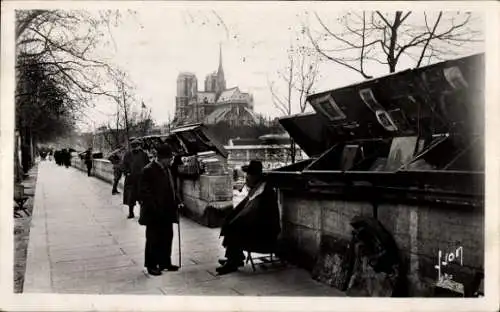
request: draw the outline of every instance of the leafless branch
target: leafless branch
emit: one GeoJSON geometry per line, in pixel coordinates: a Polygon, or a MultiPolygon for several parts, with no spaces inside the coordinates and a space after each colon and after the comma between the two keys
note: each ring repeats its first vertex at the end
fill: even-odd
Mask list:
{"type": "Polygon", "coordinates": [[[420,65],[423,59],[426,52],[427,48],[432,40],[440,21],[442,16],[442,12],[439,12],[439,14],[434,26],[430,32],[427,40],[421,52],[421,54],[416,66],[416,68],[420,67],[420,65]]]}
{"type": "Polygon", "coordinates": [[[316,54],[327,60],[343,66],[360,74],[364,79],[373,77],[365,72],[370,69],[367,62],[373,62],[386,65],[390,73],[395,71],[402,55],[414,58],[417,67],[430,58],[436,59],[448,56],[461,55],[456,51],[464,51],[470,43],[483,42],[482,32],[474,28],[471,23],[473,18],[471,13],[447,14],[441,12],[431,24],[426,13],[422,16],[424,21],[418,24],[410,19],[415,14],[410,11],[405,12],[399,11],[388,13],[373,11],[367,17],[366,12],[361,13],[349,12],[337,20],[342,30],[338,32],[334,32],[321,17],[319,13],[314,13],[318,28],[314,29],[308,25],[305,32],[316,54]]]}

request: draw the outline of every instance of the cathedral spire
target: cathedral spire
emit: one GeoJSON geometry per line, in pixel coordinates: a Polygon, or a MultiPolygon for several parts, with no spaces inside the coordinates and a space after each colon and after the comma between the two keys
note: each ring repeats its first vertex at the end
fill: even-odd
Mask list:
{"type": "Polygon", "coordinates": [[[218,73],[223,73],[222,60],[222,52],[221,43],[219,43],[219,62],[218,73]]]}
{"type": "Polygon", "coordinates": [[[218,97],[226,88],[226,84],[222,63],[222,45],[223,44],[219,43],[219,65],[217,73],[216,94],[217,99],[218,97]]]}

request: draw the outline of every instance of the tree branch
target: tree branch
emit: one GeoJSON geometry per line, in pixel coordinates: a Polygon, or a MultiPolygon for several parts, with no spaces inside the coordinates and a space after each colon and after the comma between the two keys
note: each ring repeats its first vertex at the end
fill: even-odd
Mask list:
{"type": "Polygon", "coordinates": [[[317,43],[312,37],[310,33],[309,28],[306,32],[311,42],[318,53],[319,53],[326,58],[338,64],[360,73],[363,77],[367,79],[371,79],[372,77],[363,72],[359,69],[336,58],[330,56],[323,52],[317,43]]]}
{"type": "Polygon", "coordinates": [[[416,68],[419,68],[423,59],[430,42],[432,40],[440,21],[443,13],[441,12],[440,11],[437,19],[432,30],[429,34],[428,40],[426,42],[421,52],[421,54],[416,66],[416,68]]]}

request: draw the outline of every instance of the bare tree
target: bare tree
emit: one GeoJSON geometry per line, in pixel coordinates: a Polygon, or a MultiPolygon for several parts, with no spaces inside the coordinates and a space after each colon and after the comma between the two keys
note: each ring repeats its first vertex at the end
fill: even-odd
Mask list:
{"type": "MultiPolygon", "coordinates": [[[[104,132],[104,137],[107,143],[112,150],[119,148],[124,140],[123,135],[123,129],[121,123],[120,113],[117,109],[117,113],[113,115],[112,119],[108,120],[107,124],[102,127],[104,132]]],[[[118,104],[117,107],[118,109],[118,104]]]]}
{"type": "Polygon", "coordinates": [[[107,133],[106,138],[111,133],[111,137],[107,139],[108,143],[115,148],[120,145],[125,141],[127,148],[129,147],[129,141],[132,136],[142,136],[147,135],[154,125],[151,114],[151,110],[147,108],[143,101],[139,104],[141,105],[140,113],[137,107],[139,103],[135,94],[135,85],[128,79],[127,74],[123,71],[116,69],[112,71],[112,75],[115,88],[110,94],[116,105],[116,114],[110,119],[105,127],[107,133]]]}
{"type": "Polygon", "coordinates": [[[470,12],[438,12],[417,14],[410,11],[406,12],[400,11],[385,13],[378,11],[364,12],[349,12],[337,19],[335,25],[327,25],[327,21],[316,12],[313,14],[318,25],[316,30],[309,24],[304,30],[313,46],[315,51],[328,60],[357,72],[367,79],[374,77],[369,71],[373,65],[386,67],[390,73],[395,72],[402,58],[414,63],[416,68],[435,60],[441,60],[467,53],[471,48],[471,43],[483,41],[482,34],[476,20],[470,12]]]}
{"type": "Polygon", "coordinates": [[[22,145],[29,145],[30,152],[23,152],[21,157],[31,159],[34,155],[33,147],[40,141],[51,139],[55,136],[68,133],[68,129],[73,128],[77,113],[82,113],[82,109],[88,106],[92,99],[97,96],[107,95],[105,77],[110,67],[106,62],[97,59],[93,53],[97,46],[106,44],[105,36],[110,30],[112,19],[117,24],[119,13],[112,11],[103,11],[93,14],[82,11],[39,10],[17,10],[15,31],[16,49],[16,90],[15,94],[16,114],[16,128],[20,134],[22,145]]]}
{"type": "Polygon", "coordinates": [[[120,70],[116,70],[113,77],[116,88],[116,91],[113,98],[117,105],[117,119],[119,124],[120,117],[120,113],[123,117],[121,126],[125,129],[126,142],[127,148],[129,148],[129,144],[131,129],[131,115],[132,105],[135,100],[133,96],[132,88],[133,88],[131,83],[127,81],[126,73],[120,70]]]}
{"type": "Polygon", "coordinates": [[[288,51],[288,63],[284,71],[278,71],[278,75],[280,82],[285,84],[285,96],[281,95],[276,85],[277,81],[268,81],[270,91],[274,105],[284,116],[294,114],[294,102],[298,103],[298,108],[300,113],[305,111],[307,103],[307,96],[311,94],[314,90],[314,85],[317,81],[319,76],[319,57],[311,55],[305,46],[299,47],[291,47],[288,51]]]}
{"type": "MultiPolygon", "coordinates": [[[[318,69],[320,60],[317,55],[313,55],[303,46],[297,47],[290,47],[288,51],[288,63],[284,71],[279,71],[278,74],[280,81],[285,86],[284,97],[278,90],[276,86],[276,81],[268,81],[268,83],[274,106],[285,116],[294,114],[294,103],[298,103],[298,108],[300,113],[304,112],[307,106],[307,98],[314,90],[314,85],[318,79],[319,75],[318,69]]],[[[290,155],[292,163],[295,163],[296,149],[295,142],[291,139],[290,155]]]]}
{"type": "MultiPolygon", "coordinates": [[[[105,87],[108,85],[107,76],[112,67],[104,61],[97,58],[93,53],[97,46],[109,46],[112,37],[110,28],[117,25],[120,15],[119,11],[101,11],[92,14],[85,11],[38,10],[17,10],[16,15],[16,51],[18,79],[24,79],[19,74],[24,72],[19,70],[35,61],[46,70],[48,76],[66,91],[66,95],[71,103],[75,104],[72,109],[84,108],[94,96],[109,95],[105,87]]],[[[32,94],[16,93],[16,97],[30,96],[32,94]]]]}

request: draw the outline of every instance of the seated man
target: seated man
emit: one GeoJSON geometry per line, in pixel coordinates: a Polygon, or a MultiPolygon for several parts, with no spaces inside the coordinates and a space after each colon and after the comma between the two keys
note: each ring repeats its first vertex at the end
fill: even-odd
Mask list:
{"type": "Polygon", "coordinates": [[[243,250],[259,252],[264,252],[271,251],[274,247],[277,237],[280,231],[280,225],[279,210],[274,190],[266,183],[262,173],[262,163],[259,161],[252,160],[248,166],[243,166],[242,170],[246,173],[246,185],[250,189],[245,199],[238,204],[235,208],[228,216],[222,226],[220,235],[224,237],[223,241],[223,245],[226,249],[225,257],[228,259],[219,261],[223,265],[215,270],[221,275],[237,271],[238,267],[243,266],[244,257],[243,250]]]}

